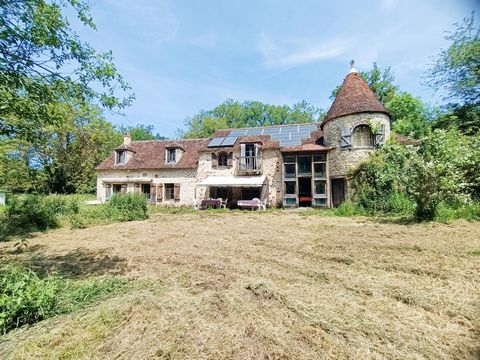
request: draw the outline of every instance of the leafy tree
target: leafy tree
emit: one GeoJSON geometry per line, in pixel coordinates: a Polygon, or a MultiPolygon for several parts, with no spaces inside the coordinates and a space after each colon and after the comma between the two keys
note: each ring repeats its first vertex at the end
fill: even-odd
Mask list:
{"type": "Polygon", "coordinates": [[[301,123],[320,121],[324,115],[324,111],[304,101],[298,103],[290,107],[286,105],[281,106],[265,104],[258,101],[250,101],[240,102],[229,99],[211,110],[207,111],[202,111],[196,115],[185,120],[186,130],[179,130],[178,132],[181,137],[190,138],[200,138],[212,136],[216,130],[230,128],[235,128],[301,123]]]}
{"type": "Polygon", "coordinates": [[[448,49],[442,50],[435,60],[434,66],[427,74],[427,83],[435,89],[446,89],[448,92],[448,98],[457,100],[463,103],[480,103],[480,27],[476,26],[474,12],[472,12],[471,16],[463,19],[462,23],[456,24],[456,30],[453,32],[448,32],[445,38],[453,42],[448,49]]]}
{"type": "Polygon", "coordinates": [[[466,134],[477,134],[480,130],[480,26],[475,24],[475,15],[473,11],[470,17],[464,18],[462,23],[456,24],[456,30],[447,34],[446,39],[452,41],[451,45],[437,56],[433,66],[426,75],[426,83],[436,90],[447,90],[446,98],[452,102],[445,107],[445,112],[433,126],[445,128],[453,124],[466,134]]]}
{"type": "Polygon", "coordinates": [[[158,133],[154,134],[154,125],[148,125],[138,124],[134,126],[121,126],[119,130],[123,133],[129,133],[133,141],[150,140],[165,140],[167,137],[162,136],[158,133]]]}
{"type": "Polygon", "coordinates": [[[86,191],[92,188],[92,176],[94,167],[112,148],[110,139],[115,139],[117,132],[103,119],[97,106],[117,111],[129,105],[133,99],[130,89],[113,64],[111,52],[99,53],[87,43],[83,42],[72,29],[65,13],[72,11],[83,25],[96,29],[88,11],[87,1],[79,0],[16,0],[10,1],[0,0],[0,169],[5,176],[0,177],[0,185],[15,191],[86,191]]]}
{"type": "Polygon", "coordinates": [[[121,134],[109,123],[103,119],[99,108],[85,109],[73,114],[68,121],[61,128],[51,127],[46,145],[37,149],[45,174],[47,191],[55,193],[93,193],[96,188],[96,166],[108,156],[111,152],[122,140],[121,134]]]}
{"type": "Polygon", "coordinates": [[[406,92],[402,92],[393,96],[385,105],[387,109],[391,114],[393,123],[392,129],[396,132],[412,138],[419,139],[425,136],[430,129],[430,123],[434,115],[433,110],[428,108],[421,100],[406,92]]]}
{"type": "MultiPolygon", "coordinates": [[[[398,86],[394,83],[395,79],[390,66],[382,70],[375,61],[371,70],[364,72],[360,72],[360,75],[365,81],[380,101],[384,104],[391,100],[398,90],[398,86]]],[[[338,85],[332,92],[330,98],[333,99],[335,98],[341,86],[342,85],[338,85]]]]}

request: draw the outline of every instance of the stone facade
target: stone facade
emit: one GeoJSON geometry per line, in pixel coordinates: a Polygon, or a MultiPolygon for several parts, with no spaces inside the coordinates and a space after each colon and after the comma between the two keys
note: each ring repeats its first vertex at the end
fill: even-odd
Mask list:
{"type": "MultiPolygon", "coordinates": [[[[283,200],[282,193],[281,152],[277,149],[263,149],[260,153],[262,161],[262,170],[261,174],[266,176],[266,179],[268,187],[268,206],[274,206],[281,205],[283,200]]],[[[200,154],[197,173],[197,178],[198,184],[210,176],[233,176],[238,175],[237,172],[238,166],[240,159],[240,155],[239,151],[233,151],[232,165],[227,168],[214,168],[212,165],[212,152],[204,152],[200,154]]],[[[207,190],[205,187],[199,186],[197,190],[197,198],[201,198],[208,197],[207,190]]],[[[227,151],[232,151],[231,149],[227,151]]]]}
{"type": "Polygon", "coordinates": [[[326,123],[323,128],[324,134],[324,141],[326,145],[335,148],[328,153],[328,158],[329,176],[333,178],[338,177],[344,177],[348,173],[349,169],[355,166],[362,161],[366,159],[371,152],[374,151],[374,147],[366,148],[357,148],[353,146],[346,148],[341,148],[341,129],[346,128],[352,130],[359,125],[367,125],[373,128],[377,128],[381,125],[384,125],[384,143],[390,136],[390,119],[386,114],[380,113],[359,113],[361,114],[346,115],[332,120],[326,123]]]}
{"type": "Polygon", "coordinates": [[[197,183],[196,176],[197,172],[196,169],[168,169],[150,170],[102,170],[97,172],[97,199],[102,202],[106,201],[107,184],[127,184],[127,193],[133,193],[135,189],[135,184],[149,184],[153,185],[162,184],[180,184],[180,199],[176,201],[163,199],[160,204],[170,206],[190,206],[194,205],[195,189],[197,183]]]}

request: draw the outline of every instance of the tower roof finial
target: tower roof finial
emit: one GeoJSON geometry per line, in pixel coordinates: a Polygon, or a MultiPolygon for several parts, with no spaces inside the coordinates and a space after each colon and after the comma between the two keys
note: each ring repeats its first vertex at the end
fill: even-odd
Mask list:
{"type": "Polygon", "coordinates": [[[353,59],[350,61],[350,65],[351,67],[349,73],[349,74],[352,73],[358,73],[358,72],[354,67],[355,62],[353,59]]]}

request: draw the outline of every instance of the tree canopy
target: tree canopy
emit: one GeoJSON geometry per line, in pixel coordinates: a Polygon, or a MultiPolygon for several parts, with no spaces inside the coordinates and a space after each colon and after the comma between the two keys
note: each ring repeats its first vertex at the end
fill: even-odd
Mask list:
{"type": "Polygon", "coordinates": [[[128,133],[130,134],[132,141],[158,140],[165,140],[167,137],[162,136],[158,133],[154,134],[154,126],[152,125],[136,124],[138,125],[126,126],[120,126],[119,129],[123,134],[128,133]]]}
{"type": "Polygon", "coordinates": [[[102,109],[118,111],[131,104],[134,97],[128,85],[116,69],[111,52],[100,53],[87,43],[81,40],[72,28],[66,12],[73,12],[80,23],[89,28],[96,29],[88,10],[88,3],[81,0],[0,0],[0,171],[3,175],[0,179],[0,186],[16,191],[46,191],[59,192],[92,191],[94,187],[94,168],[119,141],[118,131],[103,118],[102,109]]]}
{"type": "Polygon", "coordinates": [[[436,127],[443,128],[449,126],[454,126],[467,134],[475,134],[480,132],[480,26],[476,25],[475,13],[472,12],[471,16],[466,18],[461,23],[455,24],[456,30],[448,33],[446,39],[452,42],[450,46],[434,58],[434,65],[426,74],[426,83],[436,90],[446,90],[445,99],[450,101],[434,125],[436,127]]]}

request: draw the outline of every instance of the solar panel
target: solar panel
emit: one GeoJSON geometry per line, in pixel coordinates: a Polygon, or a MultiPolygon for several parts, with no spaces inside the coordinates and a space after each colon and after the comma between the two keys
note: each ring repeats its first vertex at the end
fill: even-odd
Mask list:
{"type": "Polygon", "coordinates": [[[228,136],[227,138],[226,136],[221,144],[221,146],[233,146],[237,140],[239,138],[235,136],[228,136]]]}
{"type": "Polygon", "coordinates": [[[265,127],[260,127],[244,129],[235,129],[231,130],[229,136],[224,139],[220,144],[214,143],[215,145],[209,145],[209,147],[222,146],[233,146],[237,140],[236,138],[241,136],[270,135],[271,139],[280,143],[280,146],[296,146],[301,145],[302,139],[309,139],[312,131],[316,131],[318,129],[318,125],[314,124],[302,124],[298,125],[284,125],[265,127]]]}
{"type": "Polygon", "coordinates": [[[220,137],[218,138],[213,138],[210,142],[207,147],[217,147],[221,146],[222,142],[224,141],[225,137],[220,137]]]}
{"type": "Polygon", "coordinates": [[[265,128],[263,134],[266,135],[270,135],[277,134],[279,133],[279,129],[277,128],[265,128]]]}
{"type": "Polygon", "coordinates": [[[262,133],[264,129],[248,129],[247,133],[248,137],[250,135],[262,135],[262,133]]]}
{"type": "Polygon", "coordinates": [[[239,129],[235,130],[232,130],[229,135],[230,136],[244,136],[246,132],[246,130],[244,129],[239,129]]]}

